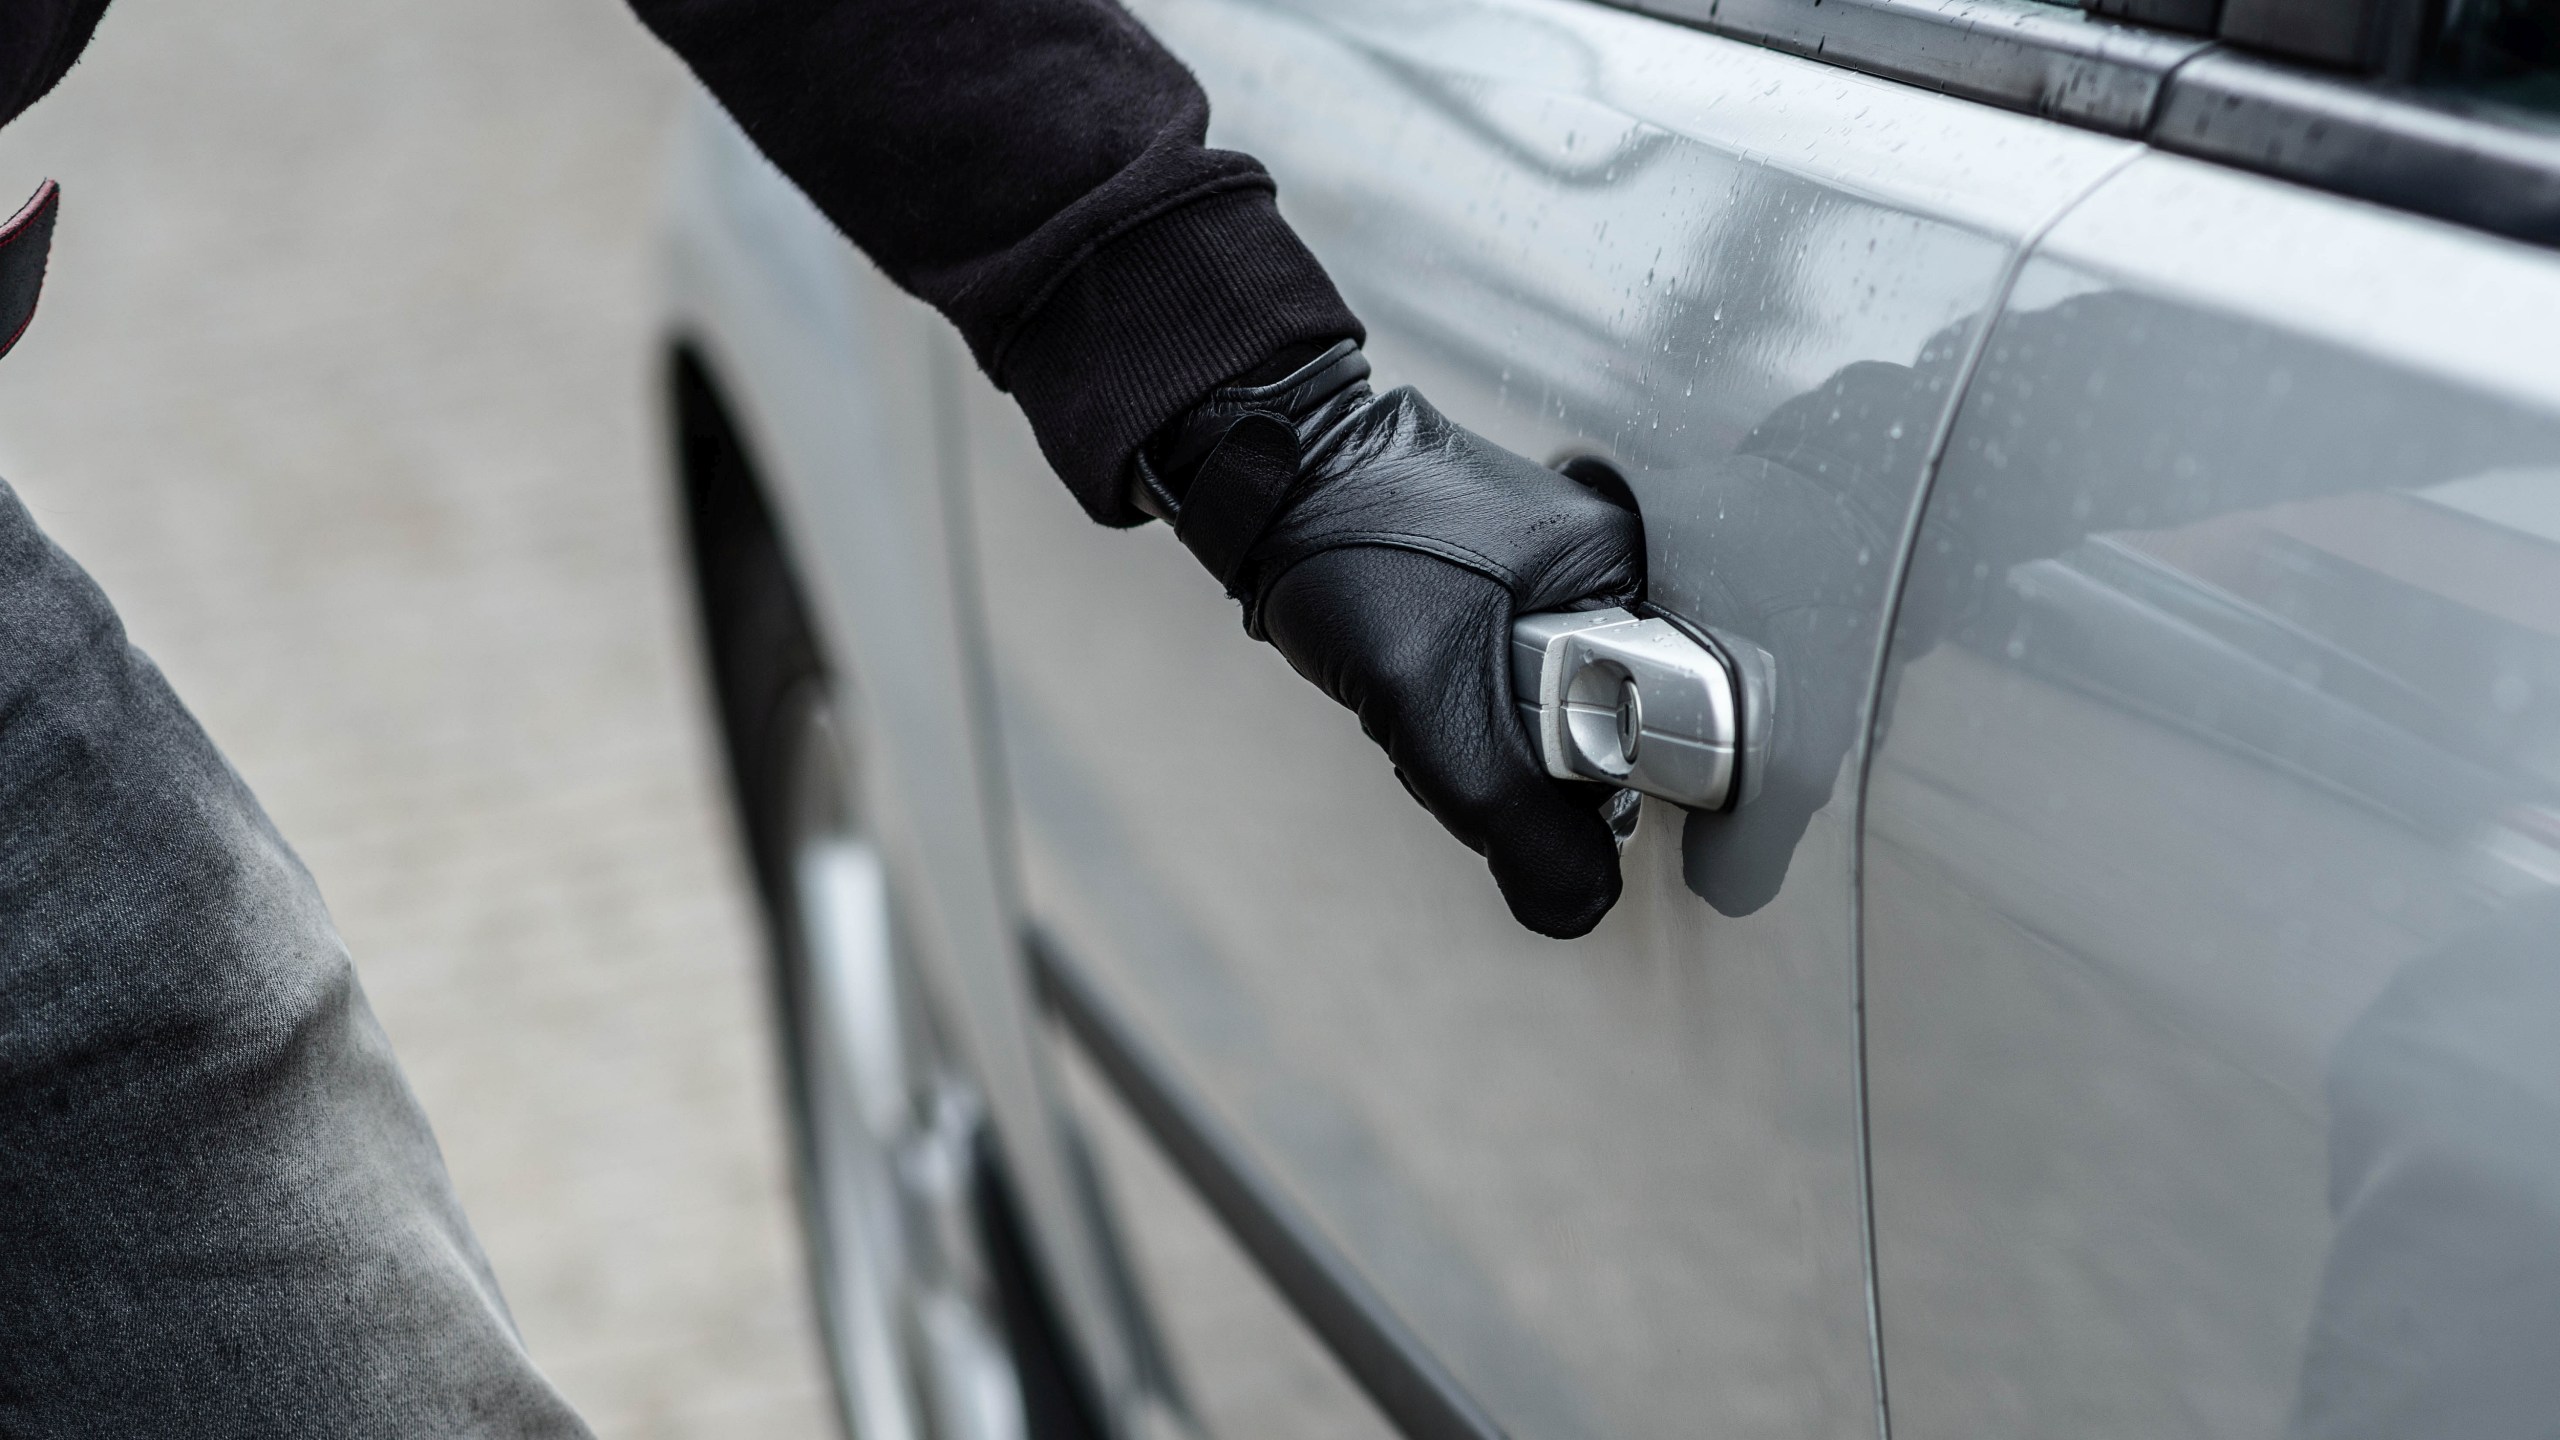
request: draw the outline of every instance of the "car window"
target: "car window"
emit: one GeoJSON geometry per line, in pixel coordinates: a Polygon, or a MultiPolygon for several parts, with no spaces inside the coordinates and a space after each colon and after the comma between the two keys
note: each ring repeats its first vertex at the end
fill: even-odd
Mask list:
{"type": "Polygon", "coordinates": [[[2447,0],[2442,26],[2424,55],[2419,78],[2423,84],[2501,106],[2560,116],[2560,0],[2447,0]]]}

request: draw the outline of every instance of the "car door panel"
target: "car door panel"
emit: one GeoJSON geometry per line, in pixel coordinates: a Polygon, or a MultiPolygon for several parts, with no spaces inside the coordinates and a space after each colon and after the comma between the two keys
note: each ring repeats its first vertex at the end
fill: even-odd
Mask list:
{"type": "Polygon", "coordinates": [[[955,339],[927,307],[895,290],[705,94],[695,96],[683,121],[670,198],[669,284],[673,335],[722,380],[809,594],[830,668],[857,681],[843,701],[860,706],[873,781],[866,797],[891,853],[901,919],[992,1115],[1015,1197],[1046,1261],[1051,1294],[1081,1336],[1083,1354],[1108,1392],[1124,1391],[1136,1367],[1054,1118],[1032,1037],[1038,1013],[1020,965],[995,782],[979,757],[992,746],[977,705],[966,547],[951,531],[957,465],[955,378],[967,364],[955,339]]]}
{"type": "Polygon", "coordinates": [[[1628,896],[1594,938],[1563,947],[1514,926],[1480,865],[1404,796],[1352,719],[1238,633],[1231,604],[1163,534],[1101,532],[1075,514],[1001,396],[974,388],[967,402],[973,517],[1029,904],[1497,1422],[1516,1435],[1870,1434],[1875,1423],[1864,1253],[1848,793],[1894,560],[1954,381],[2024,239],[2131,154],[2131,146],[1590,5],[1483,0],[1354,4],[1185,0],[1139,7],[1210,87],[1217,140],[1260,155],[1281,181],[1282,205],[1366,319],[1382,381],[1420,383],[1452,416],[1531,456],[1605,455],[1642,503],[1655,602],[1771,659],[1778,716],[1762,794],[1731,816],[1691,818],[1651,801],[1626,857],[1628,896]]]}
{"type": "Polygon", "coordinates": [[[1867,808],[1863,933],[1878,1281],[1889,1407],[1897,1436],[2496,1434],[2548,1424],[2553,1304],[2560,1082],[2550,1059],[2554,752],[2560,636],[2560,262],[2547,253],[2163,155],[2133,164],[2057,225],[2019,279],[1959,414],[1919,532],[1892,649],[1867,808]]]}

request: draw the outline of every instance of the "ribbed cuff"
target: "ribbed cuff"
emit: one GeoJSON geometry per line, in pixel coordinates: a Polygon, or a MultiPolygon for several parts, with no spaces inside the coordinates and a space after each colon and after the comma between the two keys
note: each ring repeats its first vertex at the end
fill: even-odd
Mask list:
{"type": "Polygon", "coordinates": [[[1003,356],[1000,380],[1020,402],[1050,463],[1086,510],[1102,523],[1128,527],[1149,518],[1126,503],[1127,466],[1140,445],[1215,388],[1290,345],[1366,336],[1313,255],[1281,219],[1267,190],[1228,190],[1175,209],[1111,241],[1070,272],[1018,332],[1003,356]]]}

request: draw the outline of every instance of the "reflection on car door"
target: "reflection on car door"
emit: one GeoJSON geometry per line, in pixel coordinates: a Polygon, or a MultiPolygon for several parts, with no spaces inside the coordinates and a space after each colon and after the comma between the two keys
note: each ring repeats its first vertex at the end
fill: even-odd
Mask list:
{"type": "Polygon", "coordinates": [[[1962,407],[1924,517],[1896,630],[1868,800],[1864,939],[1878,1279],[1888,1400],[1897,1440],[2045,1436],[2484,1436],[2547,1431],[2560,1400],[2560,963],[2560,422],[2560,257],[2168,157],[2134,164],[2061,222],[2021,275],[1962,407]]]}
{"type": "Polygon", "coordinates": [[[1478,863],[1404,796],[1353,720],[1242,635],[1214,583],[1161,534],[1100,532],[1073,512],[1001,396],[974,391],[968,423],[974,518],[1029,898],[1038,924],[1090,969],[1457,1379],[1515,1436],[1870,1435],[1876,1422],[1864,1255],[1848,806],[1890,572],[1955,377],[2024,239],[2131,153],[2124,144],[1569,0],[1180,0],[1140,7],[1209,84],[1219,140],[1262,156],[1282,183],[1282,204],[1366,318],[1382,380],[1417,383],[1455,418],[1539,459],[1598,453],[1620,466],[1644,513],[1654,602],[1768,658],[1776,703],[1759,795],[1731,816],[1690,817],[1651,802],[1626,856],[1627,898],[1591,940],[1561,947],[1519,931],[1478,863]]]}

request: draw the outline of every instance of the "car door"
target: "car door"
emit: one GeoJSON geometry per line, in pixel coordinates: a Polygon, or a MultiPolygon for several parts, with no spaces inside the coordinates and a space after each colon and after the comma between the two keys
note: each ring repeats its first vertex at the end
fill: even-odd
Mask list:
{"type": "Polygon", "coordinates": [[[1721,817],[1648,802],[1625,856],[1627,897],[1594,937],[1563,946],[1516,928],[1481,865],[1405,797],[1354,721],[1241,634],[1232,605],[1164,533],[1100,531],[1073,510],[1001,395],[973,388],[963,429],[991,670],[1032,923],[1252,1160],[1253,1204],[1304,1222],[1487,1425],[1516,1436],[1870,1435],[1876,1423],[1864,1242],[1850,810],[1891,570],[1956,379],[2026,238],[2133,153],[2129,144],[1576,0],[1166,0],[1139,9],[1204,78],[1216,105],[1212,139],[1260,155],[1280,180],[1281,203],[1364,317],[1383,383],[1416,382],[1455,418],[1532,457],[1605,461],[1642,507],[1654,603],[1714,632],[1748,662],[1768,714],[1752,799],[1721,817]]]}
{"type": "Polygon", "coordinates": [[[1878,1294],[1895,1437],[2473,1435],[2542,1433],[2560,1401],[2549,1360],[2560,1334],[2560,989],[2560,827],[2560,257],[2549,251],[2158,153],[2123,170],[2056,226],[2018,278],[1959,414],[1919,532],[1888,671],[1865,825],[1864,941],[1878,1294]]]}

